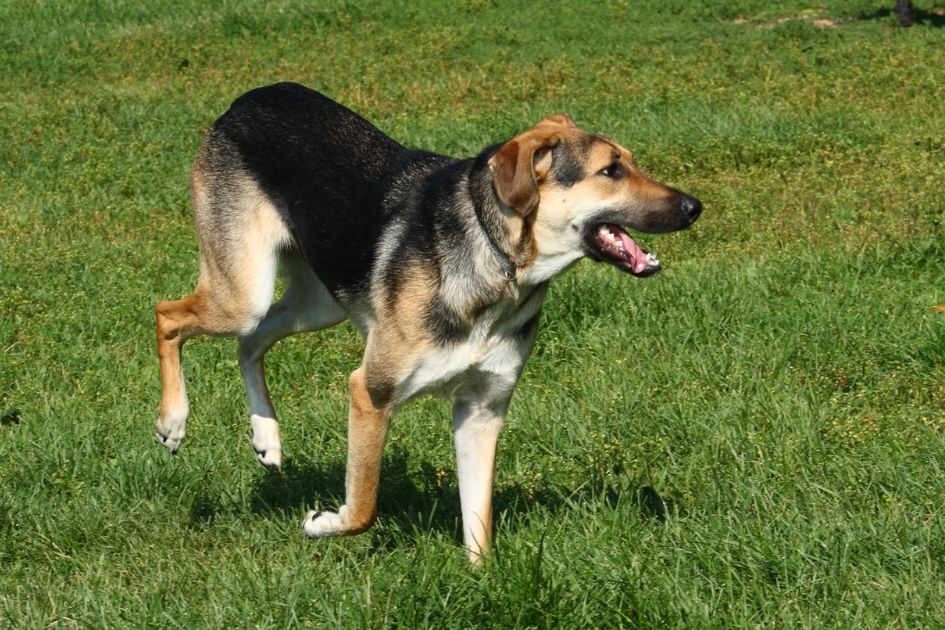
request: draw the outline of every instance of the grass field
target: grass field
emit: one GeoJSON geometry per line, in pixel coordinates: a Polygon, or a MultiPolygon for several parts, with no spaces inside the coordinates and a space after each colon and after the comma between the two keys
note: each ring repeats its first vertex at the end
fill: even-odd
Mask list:
{"type": "Polygon", "coordinates": [[[945,314],[931,308],[945,303],[945,15],[940,2],[917,1],[924,21],[909,30],[896,27],[892,0],[588,2],[310,2],[301,0],[133,1],[5,0],[0,6],[0,624],[12,627],[608,627],[934,628],[945,622],[945,314]],[[410,405],[395,419],[385,457],[379,522],[368,534],[346,539],[305,541],[298,529],[306,508],[337,505],[343,490],[347,374],[358,364],[361,341],[349,325],[283,342],[268,356],[269,381],[283,425],[287,461],[281,474],[266,473],[254,460],[234,340],[193,340],[185,353],[193,413],[182,453],[172,458],[152,437],[160,384],[153,348],[153,304],[189,293],[196,276],[196,246],[187,200],[187,171],[206,129],[238,93],[277,80],[295,80],[333,95],[406,144],[466,156],[560,110],[630,147],[645,170],[700,197],[707,209],[691,231],[641,240],[664,260],[664,273],[646,282],[584,261],[553,284],[535,350],[511,407],[500,445],[497,479],[497,546],[485,567],[470,570],[462,546],[447,403],[426,398],[410,405]]]}

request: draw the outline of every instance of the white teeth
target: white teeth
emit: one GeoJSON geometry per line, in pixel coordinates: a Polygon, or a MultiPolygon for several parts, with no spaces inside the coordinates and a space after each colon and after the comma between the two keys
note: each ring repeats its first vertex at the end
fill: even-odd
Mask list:
{"type": "Polygon", "coordinates": [[[611,231],[606,227],[601,227],[599,230],[599,236],[604,240],[609,243],[620,242],[611,231]]]}
{"type": "Polygon", "coordinates": [[[605,226],[601,226],[598,232],[599,236],[606,242],[622,251],[624,249],[621,241],[611,230],[611,229],[605,226]]]}
{"type": "Polygon", "coordinates": [[[649,266],[655,266],[661,264],[656,255],[654,251],[646,254],[646,260],[649,266]]]}

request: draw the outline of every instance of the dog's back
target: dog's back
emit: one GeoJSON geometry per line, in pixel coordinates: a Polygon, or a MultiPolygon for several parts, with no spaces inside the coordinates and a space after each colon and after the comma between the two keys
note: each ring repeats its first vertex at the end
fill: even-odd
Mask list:
{"type": "MultiPolygon", "coordinates": [[[[380,213],[384,194],[391,179],[409,158],[409,152],[360,116],[319,93],[296,84],[281,83],[248,92],[237,99],[212,127],[194,167],[214,191],[210,198],[217,201],[228,199],[227,188],[238,191],[248,177],[280,214],[308,263],[333,293],[342,287],[356,287],[365,284],[373,262],[374,250],[364,244],[376,243],[386,223],[380,213]]],[[[232,212],[233,203],[217,203],[206,209],[212,214],[232,212]]],[[[233,225],[228,216],[221,223],[233,225]]]]}

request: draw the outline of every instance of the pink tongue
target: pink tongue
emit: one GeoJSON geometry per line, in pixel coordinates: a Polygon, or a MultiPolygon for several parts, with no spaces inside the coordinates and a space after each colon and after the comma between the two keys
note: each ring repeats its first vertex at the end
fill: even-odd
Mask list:
{"type": "Polygon", "coordinates": [[[626,251],[630,254],[632,261],[632,269],[634,273],[640,273],[646,270],[648,266],[645,253],[625,231],[619,229],[615,231],[621,240],[626,251]]]}

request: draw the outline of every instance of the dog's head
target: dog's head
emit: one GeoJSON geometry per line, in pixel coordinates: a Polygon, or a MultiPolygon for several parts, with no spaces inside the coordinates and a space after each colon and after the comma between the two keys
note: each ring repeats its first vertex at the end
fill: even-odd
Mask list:
{"type": "Polygon", "coordinates": [[[649,276],[661,270],[659,261],[640,247],[624,228],[652,234],[688,228],[700,214],[702,206],[698,199],[649,178],[640,171],[628,150],[608,138],[579,129],[569,115],[554,115],[503,144],[488,161],[495,191],[500,202],[525,219],[531,227],[536,254],[535,265],[543,268],[540,275],[550,277],[585,254],[639,277],[649,276]]]}

